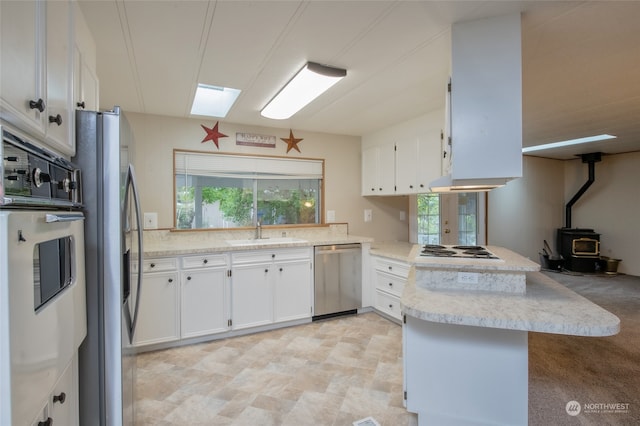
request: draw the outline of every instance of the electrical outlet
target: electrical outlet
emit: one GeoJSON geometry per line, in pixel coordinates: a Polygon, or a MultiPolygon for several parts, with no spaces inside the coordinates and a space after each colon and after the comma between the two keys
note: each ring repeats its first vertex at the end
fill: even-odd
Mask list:
{"type": "Polygon", "coordinates": [[[457,278],[459,283],[468,284],[477,284],[479,279],[479,273],[467,272],[458,272],[457,278]]]}
{"type": "Polygon", "coordinates": [[[327,210],[326,215],[326,222],[333,223],[331,222],[335,222],[335,210],[327,210]]]}
{"type": "Polygon", "coordinates": [[[156,212],[151,212],[149,213],[145,212],[144,215],[144,229],[157,229],[158,227],[158,217],[156,212]]]}

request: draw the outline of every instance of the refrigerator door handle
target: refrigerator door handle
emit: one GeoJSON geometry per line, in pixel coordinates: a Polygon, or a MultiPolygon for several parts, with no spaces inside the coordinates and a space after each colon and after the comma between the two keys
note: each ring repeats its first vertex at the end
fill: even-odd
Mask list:
{"type": "MultiPolygon", "coordinates": [[[[125,187],[125,206],[124,213],[126,217],[128,208],[129,190],[131,189],[133,197],[136,220],[136,230],[138,246],[138,260],[136,292],[136,299],[134,303],[133,317],[129,326],[129,331],[130,343],[133,343],[133,338],[137,322],[141,293],[141,289],[143,270],[143,233],[141,212],[138,193],[133,165],[129,164],[128,169],[125,187]]],[[[127,224],[125,217],[123,224],[127,224]]]]}

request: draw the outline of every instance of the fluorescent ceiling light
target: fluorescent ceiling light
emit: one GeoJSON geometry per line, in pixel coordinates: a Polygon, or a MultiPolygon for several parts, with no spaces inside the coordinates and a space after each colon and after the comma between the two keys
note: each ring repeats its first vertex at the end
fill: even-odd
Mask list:
{"type": "Polygon", "coordinates": [[[237,89],[208,85],[202,84],[198,84],[191,111],[191,115],[200,115],[224,118],[227,114],[239,95],[241,91],[237,89]]]}
{"type": "Polygon", "coordinates": [[[290,117],[332,86],[346,76],[346,70],[326,66],[312,62],[308,62],[278,93],[261,111],[261,115],[267,118],[276,119],[286,119],[290,117]]]}
{"type": "Polygon", "coordinates": [[[554,148],[564,147],[574,145],[605,140],[617,138],[617,137],[612,135],[606,134],[601,134],[603,135],[598,135],[563,141],[545,144],[522,148],[523,153],[539,151],[554,148]]]}

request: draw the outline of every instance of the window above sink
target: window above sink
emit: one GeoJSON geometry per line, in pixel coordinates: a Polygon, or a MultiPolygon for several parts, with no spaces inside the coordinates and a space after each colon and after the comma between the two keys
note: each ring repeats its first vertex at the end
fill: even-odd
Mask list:
{"type": "Polygon", "coordinates": [[[254,227],[259,221],[263,226],[276,225],[311,225],[323,223],[321,203],[323,199],[324,160],[299,158],[255,156],[174,150],[174,194],[175,206],[174,229],[226,229],[254,227]]]}

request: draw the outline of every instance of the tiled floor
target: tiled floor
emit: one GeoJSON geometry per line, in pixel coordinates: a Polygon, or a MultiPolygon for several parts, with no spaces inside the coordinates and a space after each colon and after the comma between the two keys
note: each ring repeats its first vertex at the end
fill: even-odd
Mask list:
{"type": "Polygon", "coordinates": [[[401,327],[373,313],[366,313],[256,334],[143,354],[138,357],[137,406],[137,425],[240,425],[244,426],[289,425],[301,426],[338,425],[351,426],[354,421],[371,416],[382,425],[417,425],[417,418],[402,407],[402,360],[401,327]]]}

